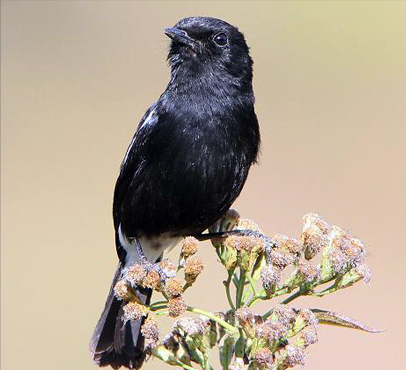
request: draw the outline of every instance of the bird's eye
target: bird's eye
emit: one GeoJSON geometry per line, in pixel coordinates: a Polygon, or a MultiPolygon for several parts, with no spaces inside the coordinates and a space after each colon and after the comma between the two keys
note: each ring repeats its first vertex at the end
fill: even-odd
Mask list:
{"type": "Polygon", "coordinates": [[[224,33],[219,33],[215,35],[213,39],[215,43],[219,46],[223,47],[223,46],[227,45],[228,39],[226,34],[224,33]]]}

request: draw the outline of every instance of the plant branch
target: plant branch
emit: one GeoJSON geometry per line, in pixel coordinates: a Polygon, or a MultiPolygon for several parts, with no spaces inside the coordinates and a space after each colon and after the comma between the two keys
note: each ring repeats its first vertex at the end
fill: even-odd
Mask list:
{"type": "Polygon", "coordinates": [[[187,311],[198,314],[200,314],[209,318],[218,323],[218,324],[222,326],[233,334],[237,333],[238,329],[228,323],[219,317],[210,312],[194,307],[190,306],[187,306],[187,311]]]}

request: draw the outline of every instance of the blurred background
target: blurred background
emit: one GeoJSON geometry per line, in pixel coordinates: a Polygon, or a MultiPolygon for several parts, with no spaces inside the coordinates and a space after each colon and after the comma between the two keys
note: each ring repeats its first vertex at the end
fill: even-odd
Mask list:
{"type": "MultiPolygon", "coordinates": [[[[169,42],[162,30],[186,16],[207,15],[222,18],[238,26],[246,35],[255,63],[256,108],[262,131],[262,155],[235,206],[243,216],[255,219],[267,234],[282,233],[296,237],[300,234],[302,214],[312,211],[319,212],[330,222],[347,228],[369,246],[369,266],[373,272],[371,286],[362,284],[319,300],[306,297],[297,301],[297,306],[329,309],[344,313],[374,327],[388,330],[380,335],[329,327],[321,328],[318,344],[311,348],[307,361],[307,369],[380,369],[399,368],[406,361],[404,340],[406,303],[404,284],[406,276],[406,250],[404,243],[406,196],[405,156],[406,112],[406,3],[385,1],[240,1],[236,2],[116,1],[1,1],[1,11],[2,235],[1,285],[2,291],[2,364],[4,370],[35,369],[95,369],[88,352],[88,342],[103,307],[116,264],[111,210],[113,189],[121,161],[140,118],[165,88],[170,74],[165,60],[169,42]]],[[[201,252],[206,262],[204,274],[187,296],[190,304],[214,311],[227,306],[220,281],[225,274],[208,244],[201,252]]],[[[169,368],[155,359],[145,365],[146,370],[169,368]]],[[[179,249],[170,254],[175,259],[179,249]]]]}

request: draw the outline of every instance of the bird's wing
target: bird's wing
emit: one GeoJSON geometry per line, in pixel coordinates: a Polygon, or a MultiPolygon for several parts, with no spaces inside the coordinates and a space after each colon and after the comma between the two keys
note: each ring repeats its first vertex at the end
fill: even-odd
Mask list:
{"type": "Polygon", "coordinates": [[[147,111],[141,120],[129,146],[126,152],[120,168],[120,172],[115,185],[113,205],[113,216],[116,235],[116,247],[119,258],[122,259],[123,250],[120,244],[118,232],[119,226],[120,224],[119,211],[121,204],[124,199],[134,177],[141,167],[144,159],[138,154],[139,150],[145,142],[145,134],[148,130],[148,128],[156,124],[158,120],[158,116],[156,112],[156,102],[147,111]]]}

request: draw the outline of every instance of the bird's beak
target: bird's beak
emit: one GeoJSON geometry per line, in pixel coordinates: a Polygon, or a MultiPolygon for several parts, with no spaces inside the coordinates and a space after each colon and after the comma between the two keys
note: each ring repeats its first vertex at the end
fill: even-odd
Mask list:
{"type": "Polygon", "coordinates": [[[169,37],[174,41],[181,44],[185,45],[189,47],[195,51],[197,51],[199,47],[198,43],[188,35],[186,31],[180,29],[175,27],[170,27],[172,28],[167,28],[164,30],[165,34],[169,37]]]}

